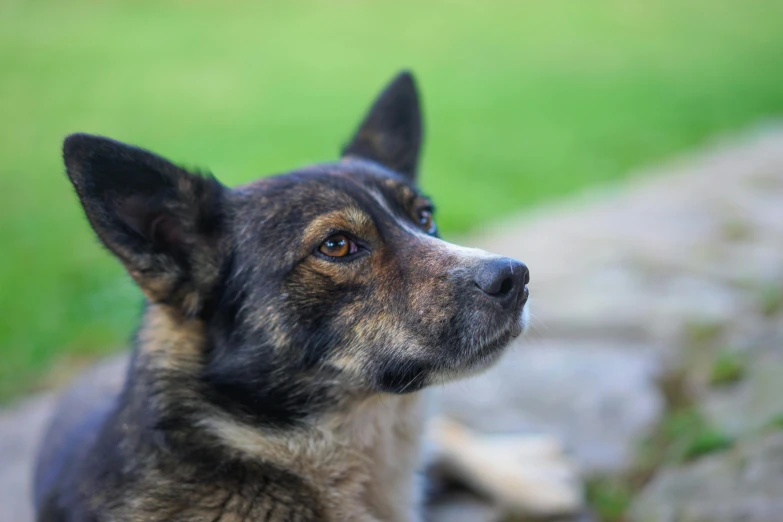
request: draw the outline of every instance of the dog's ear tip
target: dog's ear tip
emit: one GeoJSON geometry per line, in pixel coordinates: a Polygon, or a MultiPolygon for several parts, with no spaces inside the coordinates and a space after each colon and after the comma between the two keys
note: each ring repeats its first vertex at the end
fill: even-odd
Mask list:
{"type": "Polygon", "coordinates": [[[89,162],[89,158],[92,156],[94,148],[94,137],[88,134],[82,133],[71,133],[64,139],[62,147],[62,158],[66,168],[66,173],[73,183],[78,186],[84,175],[85,164],[89,162]]]}
{"type": "Polygon", "coordinates": [[[66,167],[75,167],[90,161],[100,150],[109,150],[107,146],[113,142],[107,138],[102,137],[85,133],[71,133],[64,139],[62,147],[62,154],[66,167]]]}
{"type": "Polygon", "coordinates": [[[402,69],[391,81],[386,90],[395,94],[398,96],[403,95],[408,98],[418,99],[418,91],[414,74],[410,70],[402,69]]]}
{"type": "Polygon", "coordinates": [[[85,149],[85,139],[87,135],[80,133],[73,133],[75,134],[70,134],[64,139],[62,147],[62,155],[67,165],[70,160],[79,155],[85,149]]]}
{"type": "Polygon", "coordinates": [[[66,136],[63,142],[63,151],[64,155],[76,154],[99,149],[105,150],[120,149],[126,149],[130,147],[123,143],[104,136],[97,135],[86,133],[79,132],[73,133],[66,136]]]}
{"type": "Polygon", "coordinates": [[[415,87],[416,81],[415,76],[412,70],[406,68],[399,71],[393,81],[394,84],[398,84],[407,85],[415,87]]]}
{"type": "Polygon", "coordinates": [[[95,144],[95,143],[102,138],[85,133],[74,133],[67,135],[63,142],[63,154],[66,156],[77,154],[95,144]]]}

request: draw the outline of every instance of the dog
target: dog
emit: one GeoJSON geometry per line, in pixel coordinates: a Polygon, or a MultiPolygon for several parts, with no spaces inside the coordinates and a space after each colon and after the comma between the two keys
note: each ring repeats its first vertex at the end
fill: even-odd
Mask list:
{"type": "Polygon", "coordinates": [[[439,238],[433,202],[416,187],[422,132],[420,102],[412,75],[404,71],[381,92],[338,161],[311,166],[229,189],[210,175],[193,174],[152,153],[105,138],[82,134],[67,136],[63,148],[64,164],[89,222],[102,244],[120,261],[147,298],[127,371],[119,390],[94,387],[95,375],[84,377],[62,399],[43,442],[36,466],[34,500],[39,522],[158,521],[422,521],[421,443],[425,425],[424,389],[471,375],[490,367],[527,325],[529,271],[523,262],[453,245],[439,238]]]}

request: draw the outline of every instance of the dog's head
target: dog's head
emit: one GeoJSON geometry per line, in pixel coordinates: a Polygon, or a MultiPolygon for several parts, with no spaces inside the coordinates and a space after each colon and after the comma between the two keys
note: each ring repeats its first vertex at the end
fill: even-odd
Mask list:
{"type": "Polygon", "coordinates": [[[411,76],[404,72],[383,91],[338,162],[317,165],[230,189],[211,178],[191,174],[148,152],[102,138],[83,135],[71,135],[64,144],[64,163],[98,238],[120,259],[152,304],[181,320],[203,322],[204,339],[200,379],[209,398],[242,412],[281,421],[310,412],[315,404],[325,404],[344,391],[405,393],[486,368],[525,327],[528,269],[518,261],[454,245],[439,239],[432,202],[415,187],[421,136],[421,118],[417,93],[411,76]]]}

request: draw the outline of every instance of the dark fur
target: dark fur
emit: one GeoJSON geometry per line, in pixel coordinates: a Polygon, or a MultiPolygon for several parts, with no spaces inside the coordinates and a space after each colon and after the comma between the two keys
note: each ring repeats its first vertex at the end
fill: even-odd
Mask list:
{"type": "Polygon", "coordinates": [[[343,161],[313,166],[229,190],[210,176],[193,175],[150,153],[103,138],[72,134],[64,143],[66,168],[91,224],[101,241],[125,266],[147,297],[146,311],[136,339],[129,375],[120,394],[89,395],[89,406],[75,406],[74,392],[66,397],[44,443],[36,472],[35,497],[39,521],[166,520],[331,520],[322,487],[271,454],[259,459],[243,454],[202,426],[207,418],[221,418],[270,436],[295,436],[330,415],[346,413],[375,396],[415,393],[425,386],[485,368],[523,328],[520,315],[527,297],[525,266],[508,259],[470,256],[418,231],[418,211],[432,205],[415,187],[421,132],[418,98],[410,74],[401,74],[382,94],[344,152],[343,161]],[[326,259],[317,247],[335,232],[351,234],[362,249],[352,260],[326,259]]]}

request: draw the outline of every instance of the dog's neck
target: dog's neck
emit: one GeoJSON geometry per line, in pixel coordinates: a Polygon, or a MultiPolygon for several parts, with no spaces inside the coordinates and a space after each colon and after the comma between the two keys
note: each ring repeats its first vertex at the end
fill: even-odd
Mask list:
{"type": "MultiPolygon", "coordinates": [[[[288,429],[269,429],[252,425],[215,407],[207,407],[191,416],[193,424],[185,429],[203,433],[220,448],[214,448],[237,460],[252,463],[271,463],[297,476],[318,494],[329,520],[410,522],[416,520],[421,505],[417,493],[422,489],[416,482],[423,417],[423,399],[420,392],[406,395],[376,395],[348,401],[336,408],[288,429]]],[[[183,375],[184,380],[176,379],[180,387],[172,391],[171,400],[186,402],[190,393],[197,394],[196,387],[191,390],[181,388],[188,374],[198,374],[203,340],[203,325],[195,320],[186,320],[155,306],[148,308],[138,337],[139,342],[132,372],[144,376],[162,372],[183,375]]],[[[155,381],[142,388],[164,402],[170,392],[155,381]]],[[[148,400],[148,397],[127,397],[130,402],[148,400]]],[[[172,446],[178,442],[175,437],[170,439],[172,446]]]]}
{"type": "Polygon", "coordinates": [[[408,522],[417,519],[415,515],[421,505],[415,493],[421,489],[415,482],[422,422],[422,407],[420,395],[372,397],[345,412],[329,414],[300,428],[276,433],[265,432],[226,417],[217,416],[205,419],[203,426],[227,448],[244,458],[260,461],[271,460],[306,480],[320,495],[326,510],[334,520],[346,520],[408,522]]]}

